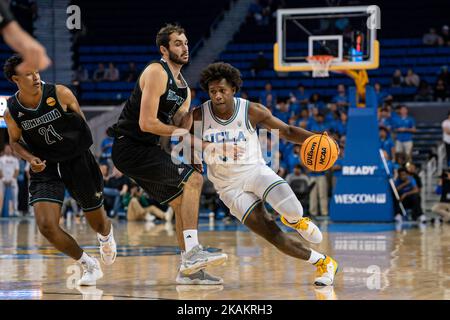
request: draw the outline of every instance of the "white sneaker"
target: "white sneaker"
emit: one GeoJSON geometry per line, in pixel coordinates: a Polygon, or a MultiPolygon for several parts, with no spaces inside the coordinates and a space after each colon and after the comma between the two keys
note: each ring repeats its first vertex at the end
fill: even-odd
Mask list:
{"type": "Polygon", "coordinates": [[[322,242],[323,236],[320,230],[311,220],[311,219],[305,217],[300,219],[297,223],[293,224],[289,223],[284,217],[285,216],[281,216],[281,219],[282,223],[289,227],[294,229],[306,240],[312,243],[313,243],[317,244],[322,242]]]}
{"type": "Polygon", "coordinates": [[[94,263],[90,265],[85,264],[81,264],[81,265],[83,269],[83,274],[81,278],[82,279],[79,279],[77,284],[80,286],[94,286],[96,285],[96,281],[102,278],[103,277],[103,273],[101,269],[100,264],[98,260],[94,258],[93,257],[94,263]]]}
{"type": "Polygon", "coordinates": [[[117,255],[117,249],[115,240],[113,234],[111,233],[109,240],[105,241],[101,240],[98,235],[98,239],[100,244],[100,251],[101,259],[105,265],[110,265],[114,263],[117,255]]]}
{"type": "Polygon", "coordinates": [[[153,222],[155,220],[155,216],[151,215],[153,214],[147,213],[146,213],[145,217],[145,221],[149,222],[153,222]]]}

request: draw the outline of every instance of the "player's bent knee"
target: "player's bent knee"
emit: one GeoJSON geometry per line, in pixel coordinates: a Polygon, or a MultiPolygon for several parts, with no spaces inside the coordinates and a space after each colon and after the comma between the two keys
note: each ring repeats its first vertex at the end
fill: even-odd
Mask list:
{"type": "Polygon", "coordinates": [[[57,234],[59,231],[59,226],[57,226],[51,223],[47,223],[45,222],[38,225],[41,233],[45,238],[51,241],[57,234]]]}
{"type": "Polygon", "coordinates": [[[203,183],[203,176],[200,174],[196,172],[193,172],[187,181],[185,186],[188,187],[195,189],[199,189],[202,187],[203,183]]]}

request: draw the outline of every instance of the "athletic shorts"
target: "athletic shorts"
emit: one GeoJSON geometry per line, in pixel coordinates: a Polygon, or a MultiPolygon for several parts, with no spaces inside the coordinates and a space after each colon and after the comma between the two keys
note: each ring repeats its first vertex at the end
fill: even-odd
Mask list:
{"type": "Polygon", "coordinates": [[[52,202],[62,204],[65,196],[65,188],[77,202],[84,212],[94,211],[103,205],[103,178],[97,162],[95,158],[88,149],[86,152],[72,159],[63,162],[55,163],[50,163],[47,161],[44,171],[37,173],[30,170],[30,185],[29,189],[30,195],[30,205],[39,202],[52,202]]]}
{"type": "Polygon", "coordinates": [[[157,145],[145,145],[124,136],[115,138],[112,150],[112,160],[117,169],[127,176],[131,178],[141,187],[146,191],[150,198],[162,204],[167,204],[182,194],[184,185],[195,170],[192,166],[187,165],[183,163],[175,163],[167,152],[163,150],[157,145]]]}
{"type": "Polygon", "coordinates": [[[287,182],[275,173],[270,167],[261,164],[250,170],[248,174],[243,174],[240,180],[230,181],[229,187],[217,190],[220,198],[229,209],[232,214],[243,223],[245,223],[246,218],[250,215],[258,204],[265,201],[267,195],[271,192],[276,192],[276,190],[272,191],[276,186],[287,182]]]}

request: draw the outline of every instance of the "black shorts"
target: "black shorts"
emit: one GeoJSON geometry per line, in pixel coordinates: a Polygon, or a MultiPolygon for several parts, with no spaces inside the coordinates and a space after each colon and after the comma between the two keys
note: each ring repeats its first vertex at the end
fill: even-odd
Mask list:
{"type": "Polygon", "coordinates": [[[173,200],[182,194],[184,185],[194,171],[193,167],[183,163],[177,164],[173,162],[170,155],[163,150],[157,145],[145,145],[125,137],[115,139],[112,150],[112,159],[115,166],[124,174],[131,178],[148,193],[150,198],[157,201],[161,204],[166,204],[173,200]]]}
{"type": "Polygon", "coordinates": [[[103,178],[100,170],[95,158],[89,150],[81,155],[66,161],[58,163],[51,163],[47,162],[44,171],[37,173],[30,170],[30,185],[29,189],[30,195],[30,205],[39,202],[53,202],[62,204],[65,196],[65,188],[77,202],[84,212],[94,211],[103,205],[103,178]]]}

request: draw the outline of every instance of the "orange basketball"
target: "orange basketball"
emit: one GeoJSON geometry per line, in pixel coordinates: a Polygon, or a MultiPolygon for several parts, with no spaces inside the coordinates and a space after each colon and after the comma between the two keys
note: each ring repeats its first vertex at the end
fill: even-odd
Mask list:
{"type": "Polygon", "coordinates": [[[304,141],[301,147],[301,158],[304,166],[311,171],[319,172],[327,170],[332,167],[337,159],[339,152],[339,148],[336,142],[325,133],[321,134],[315,134],[304,141]]]}

